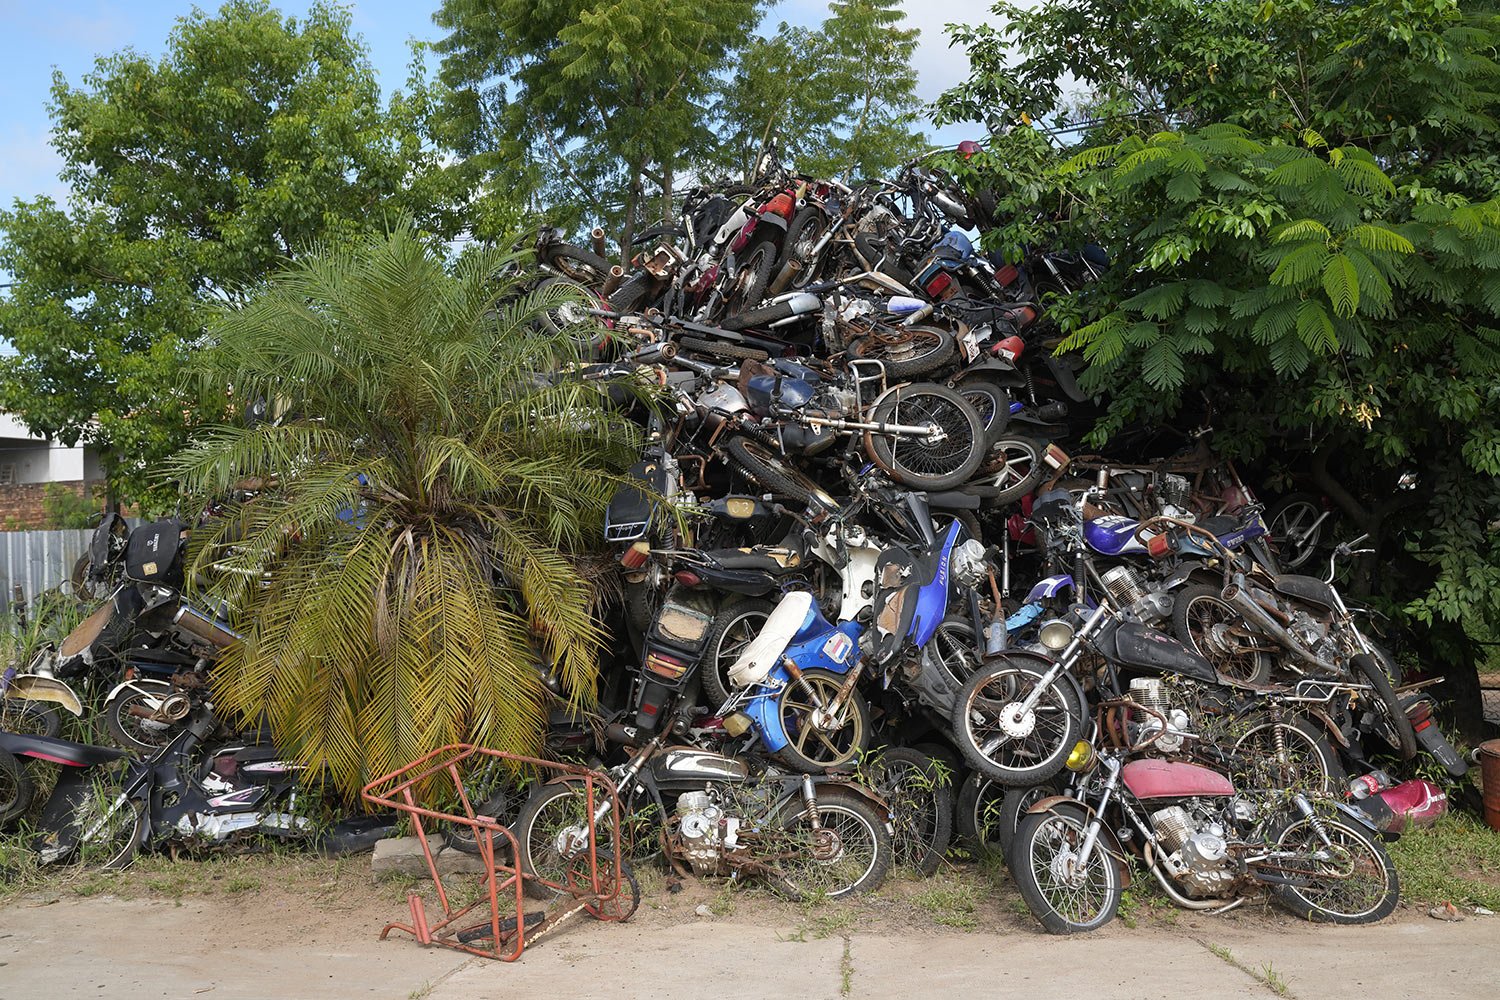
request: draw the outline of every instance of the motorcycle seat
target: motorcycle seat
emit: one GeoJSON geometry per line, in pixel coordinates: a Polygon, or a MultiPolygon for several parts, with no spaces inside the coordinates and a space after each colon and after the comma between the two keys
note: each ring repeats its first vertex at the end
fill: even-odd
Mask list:
{"type": "Polygon", "coordinates": [[[980,499],[977,495],[958,491],[944,491],[928,493],[928,506],[935,510],[977,510],[980,506],[980,499]]]}
{"type": "Polygon", "coordinates": [[[800,553],[788,548],[758,547],[757,548],[714,550],[705,552],[704,556],[725,569],[746,569],[761,570],[775,574],[783,573],[802,568],[802,557],[800,553]]]}
{"type": "Polygon", "coordinates": [[[1241,527],[1240,522],[1235,518],[1223,515],[1217,515],[1204,518],[1197,522],[1198,526],[1216,536],[1221,536],[1235,531],[1241,527]]]}
{"type": "Polygon", "coordinates": [[[1315,577],[1286,574],[1274,576],[1272,581],[1274,589],[1281,594],[1323,607],[1331,610],[1336,608],[1336,598],[1330,585],[1315,577]]]}
{"type": "Polygon", "coordinates": [[[125,751],[112,748],[86,744],[56,738],[18,734],[0,731],[0,747],[13,755],[45,760],[63,765],[85,767],[106,763],[126,756],[125,751]]]}

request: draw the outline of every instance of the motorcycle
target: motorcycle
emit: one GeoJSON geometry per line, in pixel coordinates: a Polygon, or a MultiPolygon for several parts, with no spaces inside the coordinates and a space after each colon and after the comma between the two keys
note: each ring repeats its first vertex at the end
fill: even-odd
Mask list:
{"type": "Polygon", "coordinates": [[[1019,824],[1008,857],[1008,866],[1030,911],[1051,934],[1089,932],[1107,924],[1117,912],[1125,884],[1127,849],[1140,860],[1173,902],[1186,909],[1221,912],[1236,908],[1257,893],[1268,892],[1275,903],[1306,920],[1343,924],[1368,924],[1391,914],[1400,898],[1399,876],[1369,817],[1356,807],[1303,794],[1241,789],[1218,771],[1192,763],[1138,757],[1168,729],[1165,717],[1128,700],[1104,703],[1154,720],[1124,749],[1079,744],[1070,754],[1070,767],[1083,773],[1075,798],[1051,797],[1032,804],[1019,824]]]}
{"type": "MultiPolygon", "coordinates": [[[[619,792],[621,813],[654,823],[667,858],[699,875],[763,876],[792,899],[840,898],[873,890],[881,884],[894,860],[887,806],[868,789],[840,777],[787,774],[753,760],[669,744],[670,729],[645,739],[638,730],[616,724],[605,728],[608,740],[635,747],[627,763],[610,770],[619,792]]],[[[564,884],[568,867],[589,850],[589,831],[617,805],[606,796],[595,804],[595,823],[589,823],[585,793],[577,781],[561,778],[541,786],[531,795],[512,828],[519,846],[521,869],[527,874],[564,884]]]]}

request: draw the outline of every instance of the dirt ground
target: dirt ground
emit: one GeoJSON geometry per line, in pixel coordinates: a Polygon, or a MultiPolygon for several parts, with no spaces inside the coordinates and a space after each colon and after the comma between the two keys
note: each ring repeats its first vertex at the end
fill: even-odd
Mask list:
{"type": "Polygon", "coordinates": [[[1385,994],[1433,999],[1496,997],[1500,975],[1500,917],[1470,915],[1455,924],[1430,918],[1426,906],[1407,906],[1383,924],[1361,928],[1317,927],[1256,904],[1219,917],[1185,913],[1142,887],[1132,889],[1119,921],[1091,936],[1063,939],[1043,935],[1001,873],[961,865],[926,881],[900,880],[857,902],[800,906],[723,882],[689,880],[673,893],[660,872],[643,873],[643,906],[628,924],[601,924],[585,918],[566,925],[511,965],[418,945],[404,934],[376,940],[382,924],[407,917],[406,891],[413,884],[431,895],[431,883],[373,882],[365,858],[334,862],[282,857],[186,863],[155,862],[120,876],[84,877],[12,898],[0,911],[0,1000],[89,997],[328,1000],[351,998],[473,1000],[509,995],[656,998],[704,997],[910,998],[981,993],[988,998],[1084,995],[1094,998],[1280,996],[1324,1000],[1385,994]]]}

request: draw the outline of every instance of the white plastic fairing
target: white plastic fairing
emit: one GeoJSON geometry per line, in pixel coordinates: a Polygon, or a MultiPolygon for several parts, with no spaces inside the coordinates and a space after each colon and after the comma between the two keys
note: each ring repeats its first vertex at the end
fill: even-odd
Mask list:
{"type": "Polygon", "coordinates": [[[786,594],[768,618],[761,631],[740,656],[728,669],[727,676],[733,686],[742,688],[761,683],[776,665],[792,638],[801,628],[811,610],[813,601],[811,593],[802,591],[786,594]]]}

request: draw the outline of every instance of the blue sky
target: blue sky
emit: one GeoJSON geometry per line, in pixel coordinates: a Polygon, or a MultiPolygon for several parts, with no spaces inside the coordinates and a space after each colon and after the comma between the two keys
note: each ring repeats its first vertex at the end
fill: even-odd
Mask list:
{"type": "MultiPolygon", "coordinates": [[[[133,0],[129,3],[98,0],[53,0],[47,3],[0,0],[0,205],[8,207],[14,199],[46,194],[61,199],[66,190],[56,177],[61,162],[48,146],[50,123],[46,107],[54,67],[76,85],[98,55],[128,47],[158,56],[176,19],[193,8],[188,0],[133,0]]],[[[363,35],[385,93],[403,84],[409,59],[408,39],[434,40],[439,34],[430,17],[439,0],[358,0],[344,4],[352,10],[354,28],[363,35]]],[[[949,49],[943,23],[977,23],[987,19],[989,0],[945,0],[941,3],[906,0],[907,22],[922,31],[921,45],[913,61],[919,76],[921,97],[930,98],[964,78],[968,65],[962,50],[949,49]]],[[[815,0],[782,0],[767,18],[766,31],[782,20],[795,24],[814,24],[826,17],[826,4],[815,0]]],[[[308,0],[282,0],[276,5],[291,16],[306,12],[308,0]]],[[[935,138],[952,143],[971,135],[972,129],[947,129],[935,138]]],[[[201,7],[216,9],[217,3],[199,3],[201,7]]]]}

